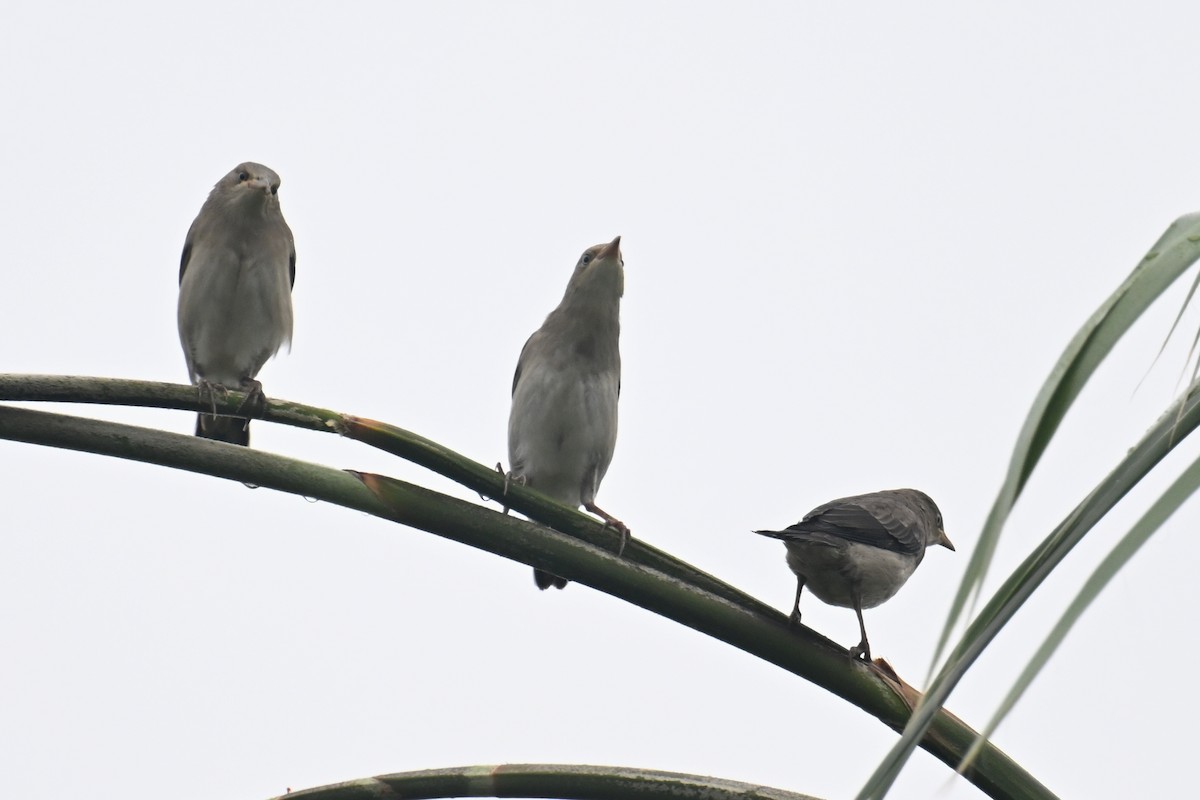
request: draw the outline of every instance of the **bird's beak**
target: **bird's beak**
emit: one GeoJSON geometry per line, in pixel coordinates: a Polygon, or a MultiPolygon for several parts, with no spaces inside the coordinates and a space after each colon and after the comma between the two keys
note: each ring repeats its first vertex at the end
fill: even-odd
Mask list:
{"type": "Polygon", "coordinates": [[[620,251],[620,243],[621,237],[617,236],[614,240],[604,247],[597,256],[598,259],[604,259],[615,255],[619,255],[620,251]]]}
{"type": "Polygon", "coordinates": [[[936,543],[941,545],[954,552],[956,549],[949,539],[944,531],[939,529],[939,537],[936,543]]]}
{"type": "Polygon", "coordinates": [[[266,178],[254,176],[247,182],[250,187],[267,193],[271,193],[271,186],[269,181],[266,178]]]}

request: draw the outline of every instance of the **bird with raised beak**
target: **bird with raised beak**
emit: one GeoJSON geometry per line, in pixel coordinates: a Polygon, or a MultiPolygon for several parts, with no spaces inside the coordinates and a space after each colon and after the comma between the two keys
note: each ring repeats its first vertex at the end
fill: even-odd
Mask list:
{"type": "Polygon", "coordinates": [[[787,550],[787,563],[798,579],[795,600],[790,619],[792,624],[800,623],[799,601],[805,585],[824,603],[856,610],[862,641],[849,652],[853,658],[872,659],[861,610],[878,606],[895,595],[923,560],[927,546],[941,545],[951,550],[955,549],[944,532],[941,512],[929,496],[915,489],[895,489],[838,499],[813,509],[799,522],[782,531],[760,530],[755,533],[783,540],[787,550]]]}
{"type": "Polygon", "coordinates": [[[178,328],[190,379],[213,405],[213,413],[199,413],[195,435],[241,445],[249,445],[248,418],[216,415],[215,396],[234,388],[248,393],[240,412],[266,403],[261,383],[255,378],[265,362],[291,341],[293,325],[291,294],[295,273],[295,251],[292,233],[282,215],[278,194],[280,177],[262,164],[244,162],[233,169],[214,186],[188,232],[182,254],[179,277],[178,328]]]}
{"type": "MultiPolygon", "coordinates": [[[[629,534],[627,526],[595,505],[595,497],[612,459],[617,438],[618,400],[620,391],[619,314],[624,287],[623,261],[619,236],[609,243],[590,247],[579,257],[561,302],[523,346],[514,376],[508,432],[509,477],[573,508],[583,507],[620,532],[622,550],[629,534]]],[[[540,589],[566,587],[566,579],[535,569],[535,582],[540,589]]]]}

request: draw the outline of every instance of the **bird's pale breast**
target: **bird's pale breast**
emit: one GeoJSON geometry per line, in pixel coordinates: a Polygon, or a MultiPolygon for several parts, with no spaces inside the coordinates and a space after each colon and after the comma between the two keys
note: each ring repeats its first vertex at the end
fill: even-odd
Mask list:
{"type": "Polygon", "coordinates": [[[876,607],[895,595],[914,571],[920,560],[913,556],[853,542],[830,544],[820,542],[786,541],[788,564],[796,574],[804,577],[806,588],[827,604],[853,608],[857,596],[863,608],[876,607]]]}
{"type": "Polygon", "coordinates": [[[243,377],[255,375],[267,360],[291,339],[292,327],[288,252],[272,252],[270,247],[253,254],[234,247],[196,243],[181,284],[178,309],[179,327],[192,377],[226,385],[236,385],[243,377]]]}
{"type": "Polygon", "coordinates": [[[509,424],[509,458],[514,474],[523,475],[532,486],[566,504],[574,506],[591,502],[613,456],[617,431],[617,377],[611,374],[573,375],[570,370],[557,369],[543,360],[524,365],[514,396],[509,424]]]}

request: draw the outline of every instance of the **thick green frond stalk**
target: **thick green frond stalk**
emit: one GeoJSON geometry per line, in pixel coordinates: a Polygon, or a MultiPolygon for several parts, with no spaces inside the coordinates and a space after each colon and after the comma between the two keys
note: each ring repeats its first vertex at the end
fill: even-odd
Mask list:
{"type": "MultiPolygon", "coordinates": [[[[235,416],[247,395],[231,389],[226,396],[202,400],[196,386],[160,382],[97,377],[0,373],[0,401],[33,402],[53,402],[159,408],[198,412],[210,412],[214,404],[218,414],[235,416]]],[[[308,429],[341,434],[343,415],[329,410],[277,399],[270,399],[252,418],[308,429]]]]}
{"type": "MultiPolygon", "coordinates": [[[[346,472],[219,442],[116,423],[0,406],[0,438],[112,455],[232,479],[332,502],[446,537],[554,573],[635,604],[725,642],[802,677],[855,704],[896,730],[901,730],[921,696],[881,663],[865,664],[849,657],[847,651],[804,627],[790,627],[786,616],[746,596],[740,603],[552,529],[384,476],[346,472]]],[[[965,777],[995,798],[1054,798],[1053,794],[990,744],[965,777]]],[[[952,715],[938,711],[921,745],[947,764],[957,766],[976,737],[975,732],[952,715]]]]}
{"type": "Polygon", "coordinates": [[[968,769],[978,751],[1023,695],[1084,612],[1125,565],[1173,513],[1200,488],[1200,459],[1198,459],[1163,493],[1095,569],[1022,672],[993,717],[981,732],[979,742],[971,749],[959,770],[968,769]]]}
{"type": "Polygon", "coordinates": [[[1173,222],[1123,283],[1094,313],[1068,344],[1036,397],[1018,436],[1005,477],[966,567],[937,644],[931,666],[937,664],[971,597],[980,592],[995,551],[1001,531],[1026,482],[1068,410],[1096,369],[1123,335],[1141,315],[1200,255],[1200,212],[1182,216],[1173,222]]]}
{"type": "Polygon", "coordinates": [[[927,694],[912,716],[900,739],[884,759],[859,795],[860,800],[883,797],[924,734],[925,729],[967,670],[1023,604],[1070,551],[1103,516],[1188,434],[1200,424],[1200,385],[1193,384],[1186,395],[1170,407],[1143,438],[1112,471],[1025,560],[1004,583],[971,624],[932,683],[927,694]]]}
{"type": "Polygon", "coordinates": [[[272,800],[377,800],[384,797],[405,798],[429,798],[489,797],[502,798],[561,798],[565,800],[622,800],[626,798],[652,800],[818,800],[814,797],[769,787],[697,775],[607,766],[520,764],[481,765],[390,774],[288,793],[272,800]]]}
{"type": "MultiPolygon", "coordinates": [[[[617,532],[578,510],[562,505],[527,487],[509,483],[502,474],[425,437],[389,424],[285,400],[270,399],[254,418],[305,429],[339,434],[418,464],[544,524],[615,552],[620,540],[617,532]]],[[[81,403],[165,408],[197,412],[211,410],[193,386],[112,378],[0,374],[0,400],[81,403]]],[[[768,607],[703,571],[635,538],[627,543],[623,556],[739,603],[750,603],[764,611],[768,607]]],[[[217,401],[218,412],[233,415],[240,407],[245,394],[233,390],[217,401]]]]}

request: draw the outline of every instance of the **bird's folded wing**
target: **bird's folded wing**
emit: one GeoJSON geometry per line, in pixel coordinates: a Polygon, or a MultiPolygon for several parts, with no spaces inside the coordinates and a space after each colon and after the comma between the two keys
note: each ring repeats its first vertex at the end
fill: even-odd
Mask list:
{"type": "Polygon", "coordinates": [[[821,533],[891,551],[914,554],[922,551],[923,543],[916,515],[904,505],[892,501],[867,498],[862,501],[843,501],[832,503],[814,510],[800,522],[787,530],[802,533],[821,533]]]}
{"type": "Polygon", "coordinates": [[[539,345],[542,338],[540,329],[530,336],[523,347],[514,373],[511,393],[515,394],[523,372],[528,367],[530,362],[538,355],[539,345]]]}

